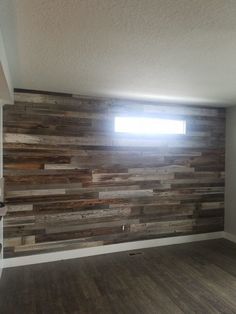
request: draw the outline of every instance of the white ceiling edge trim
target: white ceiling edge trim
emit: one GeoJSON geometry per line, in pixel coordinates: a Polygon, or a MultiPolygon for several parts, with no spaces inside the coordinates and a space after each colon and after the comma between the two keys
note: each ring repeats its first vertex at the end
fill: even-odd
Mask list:
{"type": "Polygon", "coordinates": [[[1,30],[0,28],[0,104],[2,105],[7,103],[8,104],[13,104],[14,102],[14,95],[12,83],[9,68],[6,54],[3,40],[1,30]]]}

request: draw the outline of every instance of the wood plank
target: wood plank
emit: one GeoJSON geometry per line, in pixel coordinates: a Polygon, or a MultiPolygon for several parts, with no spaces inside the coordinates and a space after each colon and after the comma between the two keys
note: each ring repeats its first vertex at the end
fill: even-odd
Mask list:
{"type": "Polygon", "coordinates": [[[162,104],[116,99],[101,99],[47,93],[16,93],[16,106],[4,106],[4,160],[5,196],[8,212],[5,218],[6,256],[30,254],[34,252],[58,250],[102,244],[114,243],[167,236],[216,231],[223,230],[224,194],[225,110],[220,108],[162,104]],[[157,136],[117,134],[114,131],[114,116],[143,116],[185,120],[187,133],[183,136],[157,136]],[[27,237],[36,241],[29,244],[23,241],[27,237]]]}

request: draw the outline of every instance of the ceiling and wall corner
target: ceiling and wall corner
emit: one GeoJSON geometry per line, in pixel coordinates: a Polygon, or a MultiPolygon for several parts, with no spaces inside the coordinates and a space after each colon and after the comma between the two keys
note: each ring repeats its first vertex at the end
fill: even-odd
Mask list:
{"type": "Polygon", "coordinates": [[[106,96],[202,103],[225,105],[236,104],[236,64],[235,60],[236,42],[236,1],[212,0],[199,0],[195,1],[183,0],[144,0],[88,0],[84,1],[62,0],[9,0],[0,2],[0,22],[5,40],[14,87],[20,88],[72,93],[93,96],[106,96]]]}

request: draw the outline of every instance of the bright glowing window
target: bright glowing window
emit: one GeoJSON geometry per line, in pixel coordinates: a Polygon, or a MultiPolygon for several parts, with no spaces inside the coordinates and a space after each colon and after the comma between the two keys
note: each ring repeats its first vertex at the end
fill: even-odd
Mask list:
{"type": "Polygon", "coordinates": [[[186,134],[186,121],[182,120],[163,119],[155,118],[133,117],[115,117],[115,132],[127,133],[138,134],[186,134]]]}

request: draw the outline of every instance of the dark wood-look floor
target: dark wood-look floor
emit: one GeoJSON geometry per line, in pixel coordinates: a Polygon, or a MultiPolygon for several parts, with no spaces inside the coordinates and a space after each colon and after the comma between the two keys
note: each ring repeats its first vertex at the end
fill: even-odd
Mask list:
{"type": "Polygon", "coordinates": [[[151,314],[162,313],[174,314],[183,313],[236,313],[236,245],[224,239],[141,250],[142,254],[132,255],[128,252],[43,264],[4,270],[0,284],[0,314],[18,313],[30,314],[93,313],[126,313],[130,314],[139,313],[151,314]]]}

